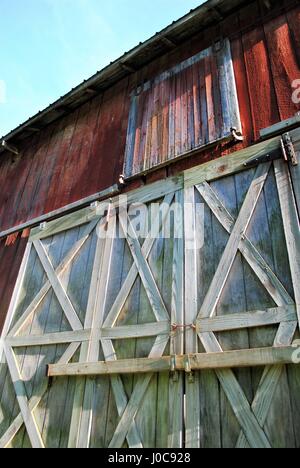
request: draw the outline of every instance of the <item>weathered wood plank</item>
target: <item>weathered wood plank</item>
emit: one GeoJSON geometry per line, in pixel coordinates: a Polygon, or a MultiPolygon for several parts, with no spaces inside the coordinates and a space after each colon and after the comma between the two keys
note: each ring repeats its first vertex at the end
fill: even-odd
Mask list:
{"type": "Polygon", "coordinates": [[[250,222],[270,169],[270,163],[259,165],[257,170],[237,220],[216,272],[213,280],[211,284],[207,295],[203,303],[199,312],[198,318],[205,318],[210,317],[214,314],[215,308],[220,297],[234,261],[241,241],[245,233],[250,222]]]}
{"type": "Polygon", "coordinates": [[[0,362],[2,362],[3,346],[3,341],[7,336],[9,332],[13,318],[17,308],[20,297],[21,287],[24,281],[32,247],[32,243],[28,243],[24,255],[20,268],[17,280],[11,300],[2,332],[0,343],[0,362]]]}
{"type": "MultiPolygon", "coordinates": [[[[146,375],[136,384],[129,401],[116,429],[112,440],[109,446],[111,448],[117,448],[122,446],[127,436],[134,427],[136,415],[141,405],[151,381],[154,375],[148,371],[146,375]]],[[[169,341],[169,337],[164,339],[159,336],[156,340],[150,353],[148,359],[156,359],[162,356],[169,341]]]]}
{"type": "Polygon", "coordinates": [[[86,224],[93,221],[99,221],[101,213],[104,213],[110,202],[117,208],[135,203],[146,203],[165,197],[165,196],[183,188],[183,175],[179,175],[177,176],[166,179],[163,184],[160,182],[153,183],[132,191],[124,196],[113,197],[110,201],[106,202],[107,201],[102,202],[95,208],[88,207],[66,216],[50,221],[42,228],[40,227],[32,229],[31,234],[30,241],[41,240],[69,229],[86,224]]]}
{"type": "MultiPolygon", "coordinates": [[[[119,191],[118,185],[114,185],[109,188],[90,196],[70,204],[46,214],[44,214],[36,218],[34,218],[26,222],[4,231],[0,232],[0,238],[4,238],[12,234],[17,232],[21,232],[26,229],[49,222],[56,218],[60,218],[66,215],[71,211],[76,210],[78,211],[81,207],[92,203],[101,200],[109,198],[107,197],[116,196],[119,191]]],[[[36,234],[39,230],[43,237],[43,230],[40,228],[33,228],[37,229],[36,234]]]]}
{"type": "MultiPolygon", "coordinates": [[[[262,377],[255,397],[251,407],[258,420],[262,427],[265,425],[269,412],[272,403],[272,399],[276,391],[278,385],[283,373],[284,369],[283,365],[274,365],[266,367],[262,377]]],[[[290,349],[291,352],[296,349],[290,347],[291,343],[292,343],[297,325],[296,323],[291,323],[291,325],[286,332],[284,336],[280,334],[280,342],[278,342],[276,337],[274,344],[274,349],[278,346],[278,349],[290,349]]],[[[249,445],[244,433],[241,431],[237,444],[237,448],[248,448],[249,445]]]]}
{"type": "MultiPolygon", "coordinates": [[[[175,214],[175,218],[173,250],[172,280],[171,319],[172,324],[184,325],[184,307],[185,309],[184,300],[184,293],[185,289],[184,280],[184,258],[185,254],[184,249],[184,219],[183,215],[184,205],[184,191],[180,191],[176,193],[175,201],[182,210],[175,214]]],[[[184,337],[183,333],[175,333],[176,335],[171,337],[171,354],[181,354],[184,350],[184,337]]]]}
{"type": "MultiPolygon", "coordinates": [[[[247,310],[247,303],[245,291],[244,276],[244,263],[240,252],[237,252],[235,259],[221,296],[216,308],[216,315],[219,317],[225,317],[229,314],[238,314],[247,310]]],[[[213,192],[214,190],[222,200],[224,204],[235,219],[237,218],[250,185],[253,179],[255,171],[251,170],[212,183],[213,192]]],[[[240,431],[240,425],[236,417],[233,408],[221,386],[220,388],[220,414],[221,428],[220,432],[221,446],[228,448],[234,447],[240,431]]],[[[249,349],[249,329],[233,330],[226,333],[218,333],[218,340],[223,350],[228,351],[235,349],[249,349]]],[[[224,230],[215,216],[212,216],[212,226],[214,247],[212,251],[212,259],[215,271],[228,241],[228,234],[224,230]]],[[[235,374],[236,378],[244,392],[247,399],[251,401],[253,397],[252,391],[251,370],[246,368],[241,368],[236,370],[235,374]]],[[[211,411],[213,411],[214,403],[212,399],[211,404],[211,411]]]]}
{"type": "Polygon", "coordinates": [[[283,161],[276,161],[274,164],[275,168],[275,172],[282,215],[287,246],[289,258],[297,311],[299,327],[300,327],[300,289],[299,285],[300,271],[300,224],[296,205],[290,175],[287,167],[283,161]]]}
{"type": "MultiPolygon", "coordinates": [[[[300,216],[300,163],[296,166],[292,166],[292,164],[290,164],[290,170],[293,184],[293,188],[296,200],[298,210],[299,218],[300,216]]],[[[296,152],[298,160],[299,162],[300,160],[300,145],[299,138],[300,130],[296,128],[296,130],[290,132],[292,139],[296,152]]],[[[296,115],[298,116],[299,113],[299,119],[300,121],[300,112],[296,115]]]]}
{"type": "MultiPolygon", "coordinates": [[[[31,303],[26,309],[18,321],[14,325],[10,331],[8,336],[15,336],[26,326],[27,322],[40,304],[44,298],[47,294],[51,287],[50,281],[48,281],[42,287],[39,292],[31,303]]],[[[60,277],[77,255],[88,239],[90,235],[96,226],[98,222],[97,220],[89,224],[78,241],[74,245],[70,251],[63,260],[60,264],[55,271],[56,276],[60,277]]]]}
{"type": "Polygon", "coordinates": [[[34,246],[38,254],[44,269],[60,304],[70,324],[74,330],[81,330],[83,327],[73,306],[71,302],[64,289],[60,280],[56,275],[50,259],[45,250],[41,242],[42,241],[34,241],[34,246]]]}
{"type": "Polygon", "coordinates": [[[102,339],[115,340],[120,339],[143,338],[152,337],[160,335],[170,335],[170,321],[165,321],[163,322],[157,322],[146,324],[141,324],[134,326],[120,326],[110,329],[102,328],[100,332],[100,338],[102,339]]]}
{"type": "MultiPolygon", "coordinates": [[[[111,377],[111,383],[119,417],[121,418],[128,405],[128,399],[121,379],[119,373],[111,377]]],[[[132,426],[128,432],[125,436],[123,442],[127,436],[128,443],[130,448],[142,448],[143,446],[139,433],[136,426],[134,420],[132,426]]],[[[114,348],[111,341],[102,341],[102,347],[107,364],[109,365],[114,362],[117,363],[118,361],[115,352],[114,348]]]]}
{"type": "MultiPolygon", "coordinates": [[[[8,446],[19,431],[22,426],[24,422],[21,412],[14,420],[6,432],[0,440],[0,448],[5,448],[8,446]]],[[[30,411],[33,412],[38,406],[48,389],[48,382],[43,381],[41,386],[36,392],[35,396],[32,397],[28,404],[30,411]]],[[[68,347],[66,351],[58,362],[58,364],[68,364],[71,359],[77,350],[79,345],[78,343],[73,343],[68,347]]]]}
{"type": "MultiPolygon", "coordinates": [[[[283,285],[253,244],[246,235],[242,239],[239,248],[244,257],[261,282],[279,307],[289,303],[293,304],[293,300],[283,285]]],[[[206,181],[196,187],[216,217],[229,234],[231,234],[234,227],[235,221],[232,215],[228,211],[210,185],[206,181]]]]}
{"type": "MultiPolygon", "coordinates": [[[[290,170],[293,184],[293,188],[296,200],[298,212],[298,213],[300,217],[300,164],[296,165],[298,166],[291,166],[290,164],[290,170]]],[[[298,161],[300,161],[300,151],[297,152],[298,161]]]]}
{"type": "Polygon", "coordinates": [[[11,349],[6,344],[4,349],[7,362],[15,390],[18,402],[21,412],[23,420],[25,425],[33,448],[44,448],[44,443],[42,439],[35,419],[33,414],[30,409],[25,387],[22,377],[19,371],[17,362],[15,357],[11,349]]]}
{"type": "MultiPolygon", "coordinates": [[[[223,439],[223,427],[220,422],[223,421],[221,394],[219,382],[214,371],[202,371],[199,375],[199,395],[194,396],[197,405],[200,398],[200,413],[199,417],[200,435],[200,446],[204,448],[215,448],[222,447],[223,439]]],[[[196,232],[203,232],[203,247],[197,251],[197,282],[198,286],[197,290],[198,306],[202,304],[214,275],[216,268],[222,254],[223,246],[218,247],[216,228],[222,229],[214,218],[209,208],[201,197],[196,189],[195,194],[197,204],[203,204],[203,220],[199,219],[196,225],[196,232]]],[[[204,351],[204,348],[199,343],[199,351],[204,351]]],[[[198,378],[198,373],[196,373],[194,378],[198,378]]],[[[197,309],[195,316],[195,322],[198,311],[197,309]]],[[[226,399],[227,406],[229,406],[226,399]]]]}
{"type": "Polygon", "coordinates": [[[80,331],[61,332],[39,335],[19,336],[6,339],[6,343],[13,348],[31,347],[40,346],[54,345],[71,343],[75,343],[87,342],[89,339],[91,330],[78,330],[80,331]]]}
{"type": "MultiPolygon", "coordinates": [[[[185,324],[193,324],[197,316],[198,308],[197,260],[197,251],[198,238],[197,221],[195,199],[195,189],[192,187],[185,190],[184,197],[185,208],[184,213],[185,247],[185,291],[189,291],[185,295],[185,324]]],[[[186,444],[188,448],[197,448],[201,445],[200,436],[200,420],[199,377],[197,374],[193,383],[186,377],[186,444]]],[[[190,353],[198,350],[198,341],[196,333],[191,329],[187,329],[185,333],[186,352],[190,353]]]]}
{"type": "MultiPolygon", "coordinates": [[[[287,297],[281,297],[285,303],[294,303],[291,297],[290,275],[283,232],[281,213],[274,174],[271,170],[264,189],[264,193],[248,231],[249,238],[268,262],[273,271],[289,293],[287,297]]],[[[283,372],[278,372],[278,365],[274,373],[272,368],[267,368],[262,376],[261,369],[252,369],[252,383],[254,395],[252,402],[252,410],[265,430],[272,446],[275,444],[275,440],[280,437],[282,441],[290,439],[290,424],[289,393],[286,389],[286,378],[283,372]],[[275,429],[277,418],[283,420],[279,429],[275,429]],[[263,413],[263,419],[260,418],[263,413]]],[[[296,328],[294,321],[280,324],[276,334],[276,327],[271,326],[250,330],[250,347],[255,348],[260,348],[264,346],[287,346],[291,344],[296,328]]],[[[259,307],[272,307],[272,300],[259,286],[255,278],[246,269],[245,276],[245,286],[247,293],[248,309],[259,307]]],[[[244,440],[244,445],[248,449],[249,445],[242,431],[238,440],[244,440]]]]}
{"type": "MultiPolygon", "coordinates": [[[[232,371],[227,369],[223,370],[216,370],[216,373],[224,391],[231,405],[235,415],[241,426],[250,446],[254,448],[271,448],[270,443],[268,440],[264,431],[258,422],[242,389],[232,371]]],[[[222,352],[222,348],[213,333],[201,333],[199,336],[205,348],[207,353],[218,352],[222,352]]],[[[251,367],[251,364],[248,363],[247,366],[251,367]]]]}
{"type": "MultiPolygon", "coordinates": [[[[87,361],[90,362],[97,361],[99,358],[100,345],[99,338],[99,331],[103,323],[105,307],[107,298],[108,284],[110,274],[116,226],[116,216],[112,216],[108,221],[107,226],[106,238],[103,250],[103,254],[100,274],[98,271],[98,279],[96,288],[93,292],[95,296],[94,311],[92,318],[92,325],[89,345],[87,355],[87,361]]],[[[79,448],[88,448],[90,443],[91,431],[91,424],[95,381],[87,378],[86,384],[81,417],[77,446],[79,448]]]]}
{"type": "Polygon", "coordinates": [[[42,227],[36,228],[31,231],[30,241],[33,242],[47,238],[66,231],[89,223],[95,219],[100,219],[100,216],[96,213],[100,213],[104,212],[108,205],[106,202],[105,204],[101,204],[101,208],[93,208],[89,207],[71,214],[47,223],[42,227]]]}
{"type": "MultiPolygon", "coordinates": [[[[132,391],[133,379],[133,375],[122,379],[119,375],[110,377],[111,389],[108,405],[108,416],[104,442],[106,448],[113,436],[117,422],[124,412],[128,404],[128,398],[132,391]]],[[[122,283],[122,278],[126,280],[126,275],[132,263],[132,259],[125,238],[121,244],[121,239],[118,239],[112,265],[110,282],[111,282],[109,305],[113,301],[122,283]],[[121,253],[118,252],[121,246],[121,253]],[[117,272],[115,279],[113,278],[117,272]]],[[[125,302],[121,307],[122,315],[117,314],[115,322],[118,326],[129,326],[137,324],[137,318],[139,307],[139,280],[131,288],[126,295],[125,302]]],[[[104,355],[105,361],[114,361],[118,358],[127,357],[131,357],[136,345],[134,340],[128,340],[120,342],[116,342],[114,346],[111,340],[101,340],[102,348],[104,355]]],[[[127,443],[129,448],[143,448],[140,432],[135,421],[127,435],[127,443]]],[[[110,307],[107,303],[108,311],[110,307]]]]}
{"type": "Polygon", "coordinates": [[[279,137],[278,137],[240,151],[228,156],[225,158],[220,158],[214,161],[209,162],[184,172],[184,187],[187,188],[200,184],[206,181],[218,180],[219,179],[245,170],[245,162],[255,157],[259,158],[261,156],[277,150],[279,151],[281,147],[281,142],[279,137]]]}
{"type": "Polygon", "coordinates": [[[231,314],[223,316],[220,316],[209,319],[201,319],[197,321],[197,328],[198,332],[216,332],[237,330],[245,328],[252,328],[278,324],[282,322],[294,322],[297,317],[295,306],[287,306],[278,308],[248,312],[240,314],[231,314]]]}
{"type": "MultiPolygon", "coordinates": [[[[158,441],[157,436],[164,437],[165,441],[165,428],[167,424],[168,417],[166,413],[166,409],[168,404],[168,374],[164,373],[153,377],[148,387],[144,398],[135,419],[140,433],[144,448],[149,448],[157,446],[162,439],[158,441]]],[[[169,295],[165,295],[164,284],[164,280],[171,287],[169,278],[171,255],[166,253],[166,250],[172,240],[166,239],[159,233],[149,256],[148,261],[149,266],[158,289],[167,309],[169,304],[169,295]]],[[[139,301],[137,311],[137,323],[140,324],[151,320],[154,314],[145,289],[142,284],[139,293],[139,301]]],[[[132,350],[133,354],[132,357],[141,358],[148,356],[152,349],[161,343],[157,335],[153,345],[153,339],[136,340],[135,346],[132,350]]],[[[133,374],[133,388],[140,383],[141,377],[133,374]]],[[[158,204],[155,210],[155,217],[160,210],[158,204]]],[[[165,340],[169,341],[169,336],[161,337],[161,341],[165,340]]]]}
{"type": "MultiPolygon", "coordinates": [[[[99,287],[99,283],[101,275],[101,267],[103,259],[103,253],[105,242],[105,238],[98,234],[95,256],[93,262],[93,268],[91,280],[90,289],[84,323],[84,330],[91,330],[93,325],[94,316],[96,312],[97,302],[98,298],[97,293],[99,287]]],[[[74,397],[74,402],[69,435],[68,447],[73,448],[78,446],[79,442],[81,426],[81,421],[87,381],[81,379],[76,382],[76,385],[74,397]]],[[[87,362],[90,348],[90,342],[82,343],[79,360],[81,362],[87,362]]],[[[98,224],[98,229],[102,232],[105,226],[104,222],[98,224]]],[[[92,386],[91,381],[87,386],[92,386]]]]}
{"type": "MultiPolygon", "coordinates": [[[[60,394],[61,390],[65,385],[66,379],[62,379],[52,383],[35,412],[35,414],[39,421],[39,425],[44,442],[46,447],[58,448],[60,440],[57,430],[58,422],[60,431],[63,430],[62,417],[63,417],[62,406],[65,408],[64,402],[67,394],[62,393],[62,397],[57,398],[56,391],[60,394]]],[[[69,331],[70,327],[61,307],[53,291],[51,291],[41,306],[42,315],[38,310],[34,317],[31,335],[47,334],[69,331]]],[[[27,369],[31,367],[33,377],[29,392],[30,395],[35,395],[35,390],[43,381],[48,382],[45,374],[45,370],[47,363],[56,362],[66,350],[66,346],[48,345],[44,347],[27,347],[27,357],[23,367],[23,372],[25,380],[27,369]],[[38,359],[36,364],[29,361],[30,356],[36,354],[38,359]]],[[[78,227],[65,234],[64,232],[55,237],[44,241],[44,246],[54,268],[60,263],[80,237],[81,231],[78,227]]],[[[61,277],[61,283],[67,293],[69,283],[73,277],[73,272],[75,265],[85,260],[85,249],[79,257],[61,277]]]]}
{"type": "Polygon", "coordinates": [[[134,391],[126,408],[115,431],[114,435],[109,445],[109,448],[121,448],[129,431],[134,423],[135,418],[153,376],[153,374],[147,374],[135,387],[134,391]]]}
{"type": "Polygon", "coordinates": [[[229,40],[225,40],[222,49],[216,53],[220,85],[220,91],[222,102],[223,132],[223,134],[230,133],[231,128],[236,128],[237,132],[242,132],[242,128],[237,91],[236,83],[231,53],[231,45],[229,40]]]}
{"type": "Polygon", "coordinates": [[[139,374],[161,372],[169,372],[174,364],[177,371],[185,371],[187,358],[189,358],[191,370],[208,370],[232,368],[259,367],[269,366],[281,364],[292,364],[295,352],[295,347],[291,346],[280,347],[264,348],[259,348],[231,351],[193,354],[177,356],[165,356],[157,358],[147,358],[123,359],[112,361],[89,363],[59,364],[48,365],[48,377],[75,376],[118,375],[127,374],[139,374]]]}
{"type": "MultiPolygon", "coordinates": [[[[131,268],[117,296],[111,309],[106,318],[104,323],[104,327],[112,327],[116,322],[121,311],[136,280],[138,276],[138,269],[135,263],[134,263],[131,268]]],[[[143,245],[142,249],[142,253],[146,260],[147,260],[153,247],[154,243],[160,232],[168,216],[170,207],[174,197],[174,193],[166,196],[163,202],[164,210],[160,209],[159,218],[156,220],[153,228],[147,237],[143,245]]]]}
{"type": "Polygon", "coordinates": [[[148,264],[142,252],[140,244],[133,227],[126,213],[120,211],[119,217],[124,233],[128,227],[128,232],[127,241],[139,272],[141,278],[151,304],[154,313],[156,317],[157,321],[164,321],[169,319],[167,310],[148,264]]]}
{"type": "Polygon", "coordinates": [[[136,90],[137,94],[133,93],[131,101],[124,168],[125,175],[129,178],[156,168],[161,167],[168,161],[186,156],[188,152],[197,150],[201,147],[231,138],[231,128],[234,127],[239,131],[241,127],[234,72],[232,64],[230,41],[226,39],[218,51],[216,60],[213,47],[209,47],[202,52],[182,62],[136,90]],[[165,145],[161,145],[161,139],[168,143],[169,150],[166,158],[165,145]],[[201,80],[192,78],[196,69],[201,76],[201,80]],[[204,139],[200,137],[199,131],[202,126],[204,139]],[[201,115],[198,111],[201,100],[201,115]],[[167,99],[169,106],[164,105],[167,99]],[[164,119],[167,114],[168,122],[164,119]],[[194,130],[197,136],[194,138],[194,130]]]}

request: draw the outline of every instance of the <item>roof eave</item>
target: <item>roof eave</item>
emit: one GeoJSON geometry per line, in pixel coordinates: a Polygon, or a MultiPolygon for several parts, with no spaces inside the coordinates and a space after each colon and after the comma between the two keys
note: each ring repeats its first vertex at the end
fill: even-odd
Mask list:
{"type": "MultiPolygon", "coordinates": [[[[225,17],[244,4],[249,4],[249,1],[241,0],[209,0],[183,17],[174,22],[152,37],[134,48],[87,80],[82,83],[42,111],[32,117],[2,138],[1,141],[12,142],[19,142],[42,129],[50,123],[62,117],[90,99],[92,95],[99,94],[144,66],[156,58],[168,52],[170,48],[178,46],[201,30],[221,21],[225,17]],[[140,58],[146,53],[146,61],[140,58]]],[[[5,151],[5,147],[0,146],[0,153],[5,151]]]]}

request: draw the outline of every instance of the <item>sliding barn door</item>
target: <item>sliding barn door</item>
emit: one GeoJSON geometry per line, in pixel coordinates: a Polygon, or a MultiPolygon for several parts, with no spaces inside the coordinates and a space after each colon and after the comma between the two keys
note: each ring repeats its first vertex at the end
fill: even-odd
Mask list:
{"type": "MultiPolygon", "coordinates": [[[[236,367],[233,359],[226,369],[213,369],[190,374],[186,381],[186,443],[188,447],[236,447],[240,448],[300,447],[300,422],[299,411],[300,369],[297,365],[284,366],[274,358],[274,365],[266,368],[251,368],[244,356],[243,350],[257,350],[268,347],[272,356],[274,348],[291,346],[298,337],[298,320],[300,316],[300,244],[299,221],[288,164],[282,160],[262,164],[235,174],[228,163],[219,163],[187,173],[185,197],[187,203],[193,206],[186,215],[186,291],[185,321],[187,325],[191,324],[186,333],[186,353],[221,353],[234,350],[242,350],[234,354],[241,367],[236,367]]],[[[227,358],[230,363],[230,354],[224,354],[224,363],[227,358]]]]}
{"type": "Polygon", "coordinates": [[[230,447],[300,447],[300,369],[299,323],[300,315],[300,239],[296,166],[294,172],[282,158],[279,139],[238,154],[186,171],[184,175],[145,187],[122,198],[87,208],[32,230],[0,343],[0,447],[129,447],[133,448],[230,447]],[[273,158],[267,162],[258,162],[265,151],[273,158]]]}
{"type": "Polygon", "coordinates": [[[124,205],[115,210],[108,204],[102,217],[99,213],[100,207],[81,211],[33,231],[26,253],[4,333],[0,386],[1,407],[0,428],[0,447],[182,447],[183,425],[183,377],[170,378],[169,372],[135,375],[129,371],[126,376],[76,377],[46,378],[48,364],[108,362],[140,358],[154,358],[183,352],[183,334],[172,333],[172,324],[183,325],[183,222],[180,210],[183,202],[183,191],[174,191],[172,182],[162,187],[158,183],[151,193],[140,193],[138,199],[151,200],[156,204],[132,205],[128,212],[124,205]]]}

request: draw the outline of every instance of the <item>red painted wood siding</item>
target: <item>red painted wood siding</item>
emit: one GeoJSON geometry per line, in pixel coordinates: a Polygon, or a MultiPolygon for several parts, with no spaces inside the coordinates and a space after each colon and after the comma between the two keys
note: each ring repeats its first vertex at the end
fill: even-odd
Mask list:
{"type": "Polygon", "coordinates": [[[8,239],[4,239],[0,240],[0,333],[1,333],[9,306],[17,278],[27,242],[27,236],[22,237],[19,234],[17,237],[13,236],[8,239]]]}
{"type": "MultiPolygon", "coordinates": [[[[69,115],[48,127],[24,143],[20,159],[14,160],[8,155],[1,155],[0,160],[0,231],[9,228],[106,188],[117,182],[123,168],[130,101],[130,93],[141,83],[148,81],[181,62],[210,46],[221,34],[230,37],[233,62],[245,141],[243,145],[220,144],[214,148],[172,165],[147,176],[146,183],[159,179],[213,158],[223,156],[255,141],[259,136],[259,130],[295,114],[300,107],[292,102],[292,81],[300,78],[300,7],[286,10],[270,20],[266,19],[257,26],[258,20],[265,13],[264,2],[259,1],[229,18],[219,26],[206,31],[183,46],[176,49],[115,86],[69,115]]],[[[176,139],[183,139],[188,148],[191,143],[191,137],[185,126],[176,139]]],[[[167,144],[165,138],[157,143],[163,155],[167,154],[167,144]]],[[[130,190],[143,182],[138,180],[126,188],[130,190]]],[[[163,113],[157,125],[166,125],[163,113]]],[[[184,78],[191,84],[194,77],[190,74],[184,78]]],[[[191,96],[187,94],[187,106],[191,96]]],[[[177,142],[174,136],[171,146],[177,142]]]]}

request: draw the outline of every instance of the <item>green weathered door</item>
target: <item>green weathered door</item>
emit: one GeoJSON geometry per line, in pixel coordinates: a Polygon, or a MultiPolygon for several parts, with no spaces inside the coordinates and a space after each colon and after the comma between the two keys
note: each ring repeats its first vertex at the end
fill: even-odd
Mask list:
{"type": "Polygon", "coordinates": [[[185,172],[184,176],[147,186],[128,195],[128,200],[115,200],[85,209],[32,230],[2,336],[0,382],[0,447],[176,447],[300,447],[300,371],[297,365],[300,355],[296,341],[299,337],[300,295],[300,239],[296,176],[282,159],[259,163],[248,169],[244,164],[250,157],[268,154],[280,158],[280,138],[260,146],[185,172]]]}
{"type": "Polygon", "coordinates": [[[4,355],[1,367],[0,392],[1,402],[0,447],[181,447],[183,442],[183,378],[169,378],[169,372],[135,374],[94,377],[63,377],[49,380],[46,376],[48,364],[111,362],[139,358],[158,358],[183,351],[183,335],[172,333],[172,324],[183,325],[183,225],[180,211],[174,208],[183,205],[182,179],[175,179],[140,191],[137,197],[130,195],[130,208],[128,212],[123,206],[114,211],[109,203],[84,210],[32,231],[4,332],[4,355]],[[161,235],[167,225],[168,236],[161,235]],[[137,202],[145,202],[144,206],[131,204],[137,202]]]}
{"type": "Polygon", "coordinates": [[[286,366],[276,361],[274,347],[290,347],[299,336],[298,321],[300,317],[300,244],[299,221],[291,177],[288,164],[282,160],[258,164],[254,168],[236,171],[234,167],[240,165],[232,159],[229,163],[220,161],[185,174],[185,200],[195,208],[187,215],[185,229],[189,243],[186,252],[186,286],[190,292],[186,296],[185,318],[187,324],[195,325],[186,332],[186,353],[221,353],[238,349],[238,353],[221,355],[223,363],[227,361],[226,369],[213,369],[197,372],[187,378],[186,385],[187,416],[186,423],[186,443],[188,447],[251,447],[256,448],[300,446],[300,368],[293,364],[286,366]],[[270,347],[269,354],[274,356],[274,366],[265,367],[248,367],[242,350],[257,350],[270,347]],[[190,248],[194,241],[195,249],[190,248]]]}

